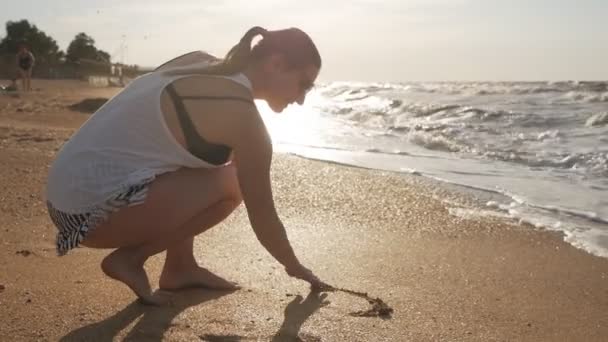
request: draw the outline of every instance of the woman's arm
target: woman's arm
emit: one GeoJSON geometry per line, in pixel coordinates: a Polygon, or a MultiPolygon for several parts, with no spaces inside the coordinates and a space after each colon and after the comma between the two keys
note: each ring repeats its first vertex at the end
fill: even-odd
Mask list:
{"type": "Polygon", "coordinates": [[[237,126],[240,126],[238,137],[234,142],[234,160],[237,166],[237,175],[243,198],[253,230],[261,243],[275,259],[288,269],[298,268],[300,264],[290,244],[284,227],[276,211],[271,189],[270,168],[273,150],[269,136],[257,111],[252,110],[241,117],[247,118],[237,126]]]}
{"type": "Polygon", "coordinates": [[[258,239],[274,258],[284,266],[286,271],[289,275],[309,282],[313,287],[322,288],[328,286],[301,264],[295,255],[287,236],[285,228],[278,215],[275,207],[271,187],[270,169],[273,151],[271,141],[259,113],[255,110],[245,115],[249,120],[240,123],[241,131],[234,147],[234,154],[237,167],[237,174],[241,191],[252,227],[258,239]]]}

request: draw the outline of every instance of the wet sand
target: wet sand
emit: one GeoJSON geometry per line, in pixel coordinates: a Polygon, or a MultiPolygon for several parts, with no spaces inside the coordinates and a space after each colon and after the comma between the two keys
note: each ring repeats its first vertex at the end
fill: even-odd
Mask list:
{"type": "MultiPolygon", "coordinates": [[[[127,287],[104,276],[98,264],[110,250],[77,249],[64,257],[57,257],[53,246],[55,230],[47,216],[44,199],[45,177],[56,150],[85,119],[86,99],[110,98],[118,88],[93,88],[79,81],[33,81],[36,92],[14,96],[0,94],[0,280],[0,337],[9,341],[107,341],[111,340],[170,341],[608,341],[608,259],[596,258],[563,242],[562,235],[495,218],[464,219],[449,215],[446,203],[438,199],[450,198],[450,206],[470,207],[474,201],[445,187],[411,176],[346,167],[277,154],[274,159],[272,179],[277,206],[297,254],[303,262],[330,284],[378,297],[394,309],[391,319],[352,316],[353,312],[369,310],[370,306],[364,299],[341,292],[314,293],[302,282],[290,278],[258,243],[241,206],[229,219],[196,239],[197,259],[211,270],[242,285],[243,289],[230,293],[193,289],[174,294],[171,306],[159,308],[140,305],[127,287]]],[[[163,260],[163,254],[154,257],[145,265],[155,286],[163,260]]]]}

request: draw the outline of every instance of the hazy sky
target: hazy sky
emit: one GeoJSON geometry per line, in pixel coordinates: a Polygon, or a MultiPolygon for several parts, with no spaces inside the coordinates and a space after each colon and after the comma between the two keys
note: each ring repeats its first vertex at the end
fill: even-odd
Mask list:
{"type": "Polygon", "coordinates": [[[249,27],[257,25],[272,29],[296,26],[309,33],[320,50],[324,63],[320,79],[325,80],[394,81],[461,80],[521,80],[608,79],[608,0],[381,0],[301,0],[177,0],[173,1],[149,0],[53,0],[0,0],[0,21],[27,19],[56,40],[63,51],[78,32],[85,32],[96,40],[97,47],[111,53],[115,61],[121,59],[121,41],[126,43],[125,63],[154,66],[179,54],[193,50],[204,50],[220,56],[224,55],[249,27]]]}

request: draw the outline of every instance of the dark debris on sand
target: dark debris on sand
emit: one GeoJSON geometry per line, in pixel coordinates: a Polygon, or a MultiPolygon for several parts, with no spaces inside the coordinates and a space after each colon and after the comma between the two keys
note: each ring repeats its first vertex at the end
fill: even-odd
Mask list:
{"type": "Polygon", "coordinates": [[[243,340],[243,337],[236,335],[219,335],[205,334],[198,337],[203,341],[214,342],[239,342],[243,340]]]}
{"type": "Polygon", "coordinates": [[[385,319],[391,319],[394,310],[383,301],[379,297],[374,299],[369,299],[368,301],[373,307],[369,309],[364,311],[359,311],[350,313],[351,316],[360,317],[379,317],[385,319]]]}
{"type": "Polygon", "coordinates": [[[34,254],[31,251],[27,250],[20,250],[15,253],[16,254],[21,255],[25,257],[30,256],[28,255],[34,254]]]}
{"type": "Polygon", "coordinates": [[[68,106],[69,109],[80,112],[85,113],[93,113],[99,109],[99,108],[109,100],[106,98],[88,98],[76,103],[68,106]]]}

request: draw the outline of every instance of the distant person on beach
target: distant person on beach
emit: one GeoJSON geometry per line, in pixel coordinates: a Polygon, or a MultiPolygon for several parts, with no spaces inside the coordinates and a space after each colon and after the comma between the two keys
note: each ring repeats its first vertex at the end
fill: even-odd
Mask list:
{"type": "Polygon", "coordinates": [[[162,301],[153,294],[143,265],[150,256],[166,251],[166,258],[159,282],[159,289],[174,290],[192,286],[228,290],[237,289],[237,285],[214,274],[198,265],[193,252],[193,238],[221,222],[244,201],[252,227],[259,241],[285,269],[290,276],[307,281],[314,287],[327,286],[298,260],[290,244],[284,227],[276,211],[271,190],[270,166],[273,151],[269,135],[253,100],[264,99],[275,112],[281,112],[291,103],[303,103],[320,70],[321,58],[315,45],[307,34],[296,28],[272,31],[253,26],[221,61],[212,62],[201,52],[181,56],[136,79],[95,113],[60,150],[49,172],[47,188],[47,203],[50,217],[58,229],[57,248],[59,256],[78,246],[115,249],[100,264],[105,274],[126,284],[146,303],[158,304],[162,301]],[[252,48],[252,39],[258,36],[262,37],[252,48]]]}
{"type": "Polygon", "coordinates": [[[35,63],[35,59],[33,53],[28,49],[27,45],[23,43],[19,45],[18,50],[16,57],[16,61],[19,72],[22,80],[23,90],[26,91],[31,91],[31,80],[32,70],[35,63]]]}

